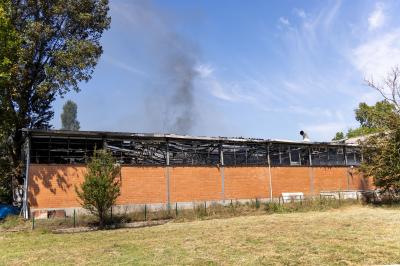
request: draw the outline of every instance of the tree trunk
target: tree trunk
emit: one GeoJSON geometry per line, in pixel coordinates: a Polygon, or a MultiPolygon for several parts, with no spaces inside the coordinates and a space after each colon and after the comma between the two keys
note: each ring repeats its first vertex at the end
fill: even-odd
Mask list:
{"type": "Polygon", "coordinates": [[[99,210],[99,228],[102,229],[104,228],[104,216],[105,218],[104,212],[103,210],[99,210]]]}

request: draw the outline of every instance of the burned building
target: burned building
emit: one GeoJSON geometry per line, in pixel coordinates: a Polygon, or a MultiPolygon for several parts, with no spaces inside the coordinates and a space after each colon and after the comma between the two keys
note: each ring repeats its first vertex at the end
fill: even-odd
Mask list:
{"type": "Polygon", "coordinates": [[[95,149],[106,149],[110,151],[121,166],[121,195],[117,201],[117,205],[126,206],[141,204],[167,205],[174,203],[189,203],[199,201],[218,201],[248,199],[272,199],[278,197],[284,192],[302,192],[306,195],[319,195],[320,191],[365,190],[371,186],[370,180],[362,177],[355,169],[363,158],[358,146],[337,143],[313,142],[216,137],[199,137],[164,134],[142,134],[109,132],[42,130],[23,130],[26,137],[26,170],[24,206],[26,210],[59,209],[80,208],[74,188],[83,181],[86,169],[85,165],[95,149]]]}

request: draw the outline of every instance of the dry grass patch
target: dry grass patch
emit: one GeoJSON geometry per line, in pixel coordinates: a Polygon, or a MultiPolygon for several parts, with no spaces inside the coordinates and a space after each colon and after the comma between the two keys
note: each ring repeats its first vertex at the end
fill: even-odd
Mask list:
{"type": "Polygon", "coordinates": [[[312,264],[391,264],[400,262],[400,210],[354,206],[347,208],[322,212],[295,213],[251,216],[167,224],[155,227],[136,229],[126,229],[62,235],[36,232],[5,233],[0,239],[0,262],[6,264],[98,264],[102,265],[115,264],[179,265],[186,264],[199,265],[210,264],[227,265],[312,264]]]}
{"type": "Polygon", "coordinates": [[[8,216],[4,219],[0,221],[0,235],[2,231],[25,231],[30,229],[31,227],[30,223],[26,221],[21,217],[17,215],[12,215],[8,216]]]}

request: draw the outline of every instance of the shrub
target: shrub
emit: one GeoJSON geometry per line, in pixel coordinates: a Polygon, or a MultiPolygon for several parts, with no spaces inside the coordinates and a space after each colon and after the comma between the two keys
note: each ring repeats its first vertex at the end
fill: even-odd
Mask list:
{"type": "Polygon", "coordinates": [[[87,166],[88,171],[85,176],[85,180],[81,185],[79,190],[76,186],[75,188],[76,192],[81,202],[82,207],[88,210],[89,212],[98,217],[100,227],[103,228],[106,218],[106,216],[112,206],[120,194],[120,178],[118,178],[120,171],[120,167],[116,163],[111,153],[106,150],[95,150],[93,157],[90,160],[87,166]]]}

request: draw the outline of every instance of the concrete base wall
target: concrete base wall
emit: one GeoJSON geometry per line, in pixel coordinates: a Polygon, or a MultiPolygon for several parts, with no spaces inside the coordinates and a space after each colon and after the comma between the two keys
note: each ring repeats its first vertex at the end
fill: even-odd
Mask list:
{"type": "MultiPolygon", "coordinates": [[[[184,202],[172,202],[169,207],[173,213],[177,207],[178,210],[185,209],[192,209],[195,207],[199,206],[203,207],[205,204],[208,208],[213,204],[218,204],[226,206],[233,204],[239,203],[243,204],[248,203],[255,202],[255,197],[250,199],[240,199],[222,200],[206,201],[184,202]]],[[[146,207],[148,213],[149,212],[163,210],[168,210],[168,204],[162,203],[153,203],[149,204],[138,204],[118,205],[114,205],[112,209],[113,214],[126,214],[134,212],[144,212],[146,207]]],[[[347,191],[321,191],[319,195],[313,198],[339,199],[346,200],[352,199],[353,200],[359,200],[363,198],[365,192],[373,193],[373,190],[351,190],[347,191]]],[[[72,207],[70,208],[31,208],[31,213],[36,213],[43,214],[44,217],[36,216],[37,219],[47,219],[47,211],[64,211],[67,217],[72,217],[75,210],[76,215],[89,214],[88,211],[80,207],[72,207]]],[[[271,200],[270,198],[256,198],[261,203],[272,202],[284,202],[283,198],[276,197],[271,200]]],[[[301,199],[289,199],[291,200],[297,201],[301,199]]]]}
{"type": "MultiPolygon", "coordinates": [[[[233,200],[268,199],[280,197],[282,192],[301,192],[306,196],[318,195],[322,191],[368,190],[373,188],[372,179],[365,178],[357,172],[355,168],[343,167],[271,167],[271,171],[266,167],[259,166],[249,167],[150,167],[124,166],[121,170],[121,195],[117,201],[117,205],[124,206],[139,206],[146,204],[153,206],[165,206],[168,202],[173,203],[213,202],[220,202],[233,200]]],[[[28,191],[28,197],[31,210],[40,209],[70,209],[79,208],[80,206],[75,190],[83,182],[86,171],[85,165],[55,165],[31,164],[29,168],[28,191]]]]}

